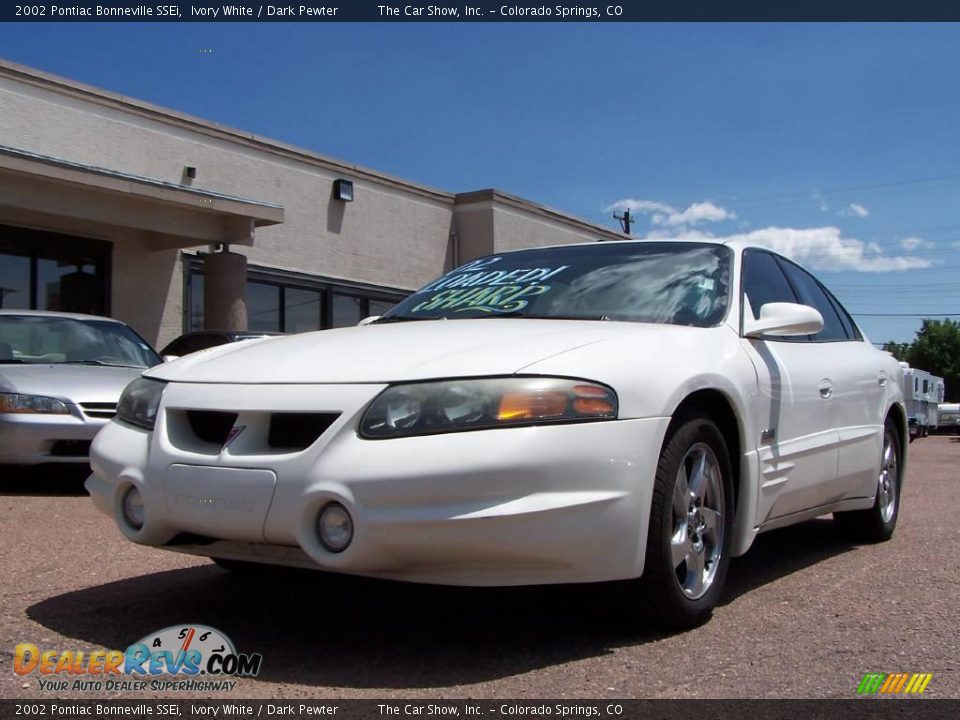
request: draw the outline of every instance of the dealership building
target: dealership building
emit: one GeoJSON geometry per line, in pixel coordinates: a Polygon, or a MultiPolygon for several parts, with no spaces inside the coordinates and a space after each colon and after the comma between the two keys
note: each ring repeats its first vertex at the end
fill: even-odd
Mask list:
{"type": "Polygon", "coordinates": [[[489,253],[545,245],[624,238],[623,235],[493,189],[453,194],[8,62],[0,61],[0,307],[7,309],[48,309],[108,315],[125,321],[158,347],[187,330],[206,328],[297,332],[354,324],[367,315],[378,314],[416,288],[460,263],[489,253]]]}

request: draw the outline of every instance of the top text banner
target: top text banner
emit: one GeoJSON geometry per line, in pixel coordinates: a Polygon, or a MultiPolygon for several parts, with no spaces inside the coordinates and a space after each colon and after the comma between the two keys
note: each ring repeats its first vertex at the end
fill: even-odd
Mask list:
{"type": "Polygon", "coordinates": [[[0,22],[404,22],[563,22],[570,23],[668,21],[960,21],[960,2],[953,0],[807,0],[800,2],[777,0],[618,0],[590,4],[556,3],[508,3],[483,0],[410,4],[376,0],[310,0],[305,4],[222,3],[198,1],[157,4],[120,0],[72,3],[68,0],[62,3],[0,3],[0,22]]]}

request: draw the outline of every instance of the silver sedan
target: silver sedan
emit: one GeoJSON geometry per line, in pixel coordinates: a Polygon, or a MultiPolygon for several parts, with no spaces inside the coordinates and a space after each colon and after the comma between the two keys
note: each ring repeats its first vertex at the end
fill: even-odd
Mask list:
{"type": "Polygon", "coordinates": [[[120,321],[88,315],[20,310],[0,311],[0,464],[35,465],[44,463],[87,462],[91,440],[99,430],[114,415],[121,391],[146,368],[159,363],[160,358],[145,340],[120,321]]]}

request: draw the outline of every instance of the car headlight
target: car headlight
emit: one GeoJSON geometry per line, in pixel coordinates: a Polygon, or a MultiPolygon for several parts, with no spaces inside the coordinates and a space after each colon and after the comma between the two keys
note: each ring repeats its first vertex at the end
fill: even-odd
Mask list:
{"type": "Polygon", "coordinates": [[[69,414],[69,409],[64,402],[56,398],[10,393],[0,393],[0,413],[41,414],[69,414]]]}
{"type": "Polygon", "coordinates": [[[360,427],[361,437],[376,439],[549,423],[577,422],[616,419],[618,408],[617,396],[611,388],[590,381],[561,378],[526,377],[457,380],[396,385],[387,388],[377,397],[364,414],[360,427]]]}
{"type": "Polygon", "coordinates": [[[129,384],[124,390],[120,398],[117,409],[117,418],[127,423],[149,430],[153,430],[162,394],[166,384],[165,382],[144,377],[140,377],[129,384]]]}

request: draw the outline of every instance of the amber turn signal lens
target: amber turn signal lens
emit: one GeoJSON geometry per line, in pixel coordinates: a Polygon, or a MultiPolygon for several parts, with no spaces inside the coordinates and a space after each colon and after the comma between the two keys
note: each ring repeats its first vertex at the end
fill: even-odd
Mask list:
{"type": "Polygon", "coordinates": [[[592,399],[576,398],[573,403],[573,408],[575,412],[581,415],[586,415],[600,417],[608,417],[614,415],[614,409],[611,403],[604,399],[592,399]]]}
{"type": "Polygon", "coordinates": [[[572,405],[574,412],[580,415],[585,415],[597,417],[612,417],[617,412],[611,399],[611,393],[607,388],[593,385],[577,385],[572,388],[575,398],[572,405]]]}
{"type": "Polygon", "coordinates": [[[516,392],[506,393],[501,397],[497,419],[503,421],[523,421],[563,417],[567,409],[568,397],[565,392],[553,391],[545,392],[516,392]]]}

